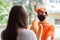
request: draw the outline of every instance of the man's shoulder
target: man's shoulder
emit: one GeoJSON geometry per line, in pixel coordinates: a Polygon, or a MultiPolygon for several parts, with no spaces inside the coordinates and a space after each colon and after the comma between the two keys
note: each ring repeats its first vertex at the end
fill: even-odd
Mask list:
{"type": "Polygon", "coordinates": [[[51,29],[55,29],[55,25],[53,23],[49,23],[49,28],[51,29]]]}
{"type": "Polygon", "coordinates": [[[50,26],[54,26],[54,24],[53,23],[49,23],[50,26]]]}

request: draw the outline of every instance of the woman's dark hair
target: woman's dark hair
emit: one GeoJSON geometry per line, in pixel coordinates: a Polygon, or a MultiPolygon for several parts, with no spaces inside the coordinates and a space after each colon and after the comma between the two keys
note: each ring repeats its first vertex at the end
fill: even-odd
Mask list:
{"type": "Polygon", "coordinates": [[[2,40],[16,40],[17,38],[17,28],[27,28],[28,22],[28,20],[26,12],[22,6],[13,6],[10,12],[8,22],[6,29],[2,32],[2,40]]]}

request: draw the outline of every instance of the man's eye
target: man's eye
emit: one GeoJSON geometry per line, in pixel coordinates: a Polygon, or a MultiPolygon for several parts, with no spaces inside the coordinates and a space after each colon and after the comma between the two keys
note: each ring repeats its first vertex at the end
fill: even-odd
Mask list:
{"type": "Polygon", "coordinates": [[[44,13],[47,14],[47,12],[44,13]]]}

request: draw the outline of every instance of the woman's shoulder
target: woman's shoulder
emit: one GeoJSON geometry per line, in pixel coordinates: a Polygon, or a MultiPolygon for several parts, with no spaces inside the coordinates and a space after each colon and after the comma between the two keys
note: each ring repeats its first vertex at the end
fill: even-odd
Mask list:
{"type": "Polygon", "coordinates": [[[32,35],[36,34],[31,30],[27,29],[21,29],[17,31],[19,32],[17,33],[22,34],[34,34],[32,35]]]}
{"type": "Polygon", "coordinates": [[[23,37],[21,38],[27,38],[33,40],[31,39],[36,40],[37,40],[35,33],[31,30],[25,29],[21,29],[18,34],[19,38],[23,37]]]}

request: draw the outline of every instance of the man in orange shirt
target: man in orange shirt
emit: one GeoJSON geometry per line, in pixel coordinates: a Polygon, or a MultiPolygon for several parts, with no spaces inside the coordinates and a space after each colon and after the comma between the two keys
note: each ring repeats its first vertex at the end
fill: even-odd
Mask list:
{"type": "Polygon", "coordinates": [[[48,40],[49,36],[51,40],[54,40],[54,36],[55,26],[52,24],[46,21],[46,19],[48,15],[46,9],[47,8],[42,7],[40,8],[36,8],[35,11],[37,12],[37,16],[39,20],[39,22],[35,20],[37,19],[34,20],[30,28],[32,30],[36,33],[38,40],[48,40]]]}

